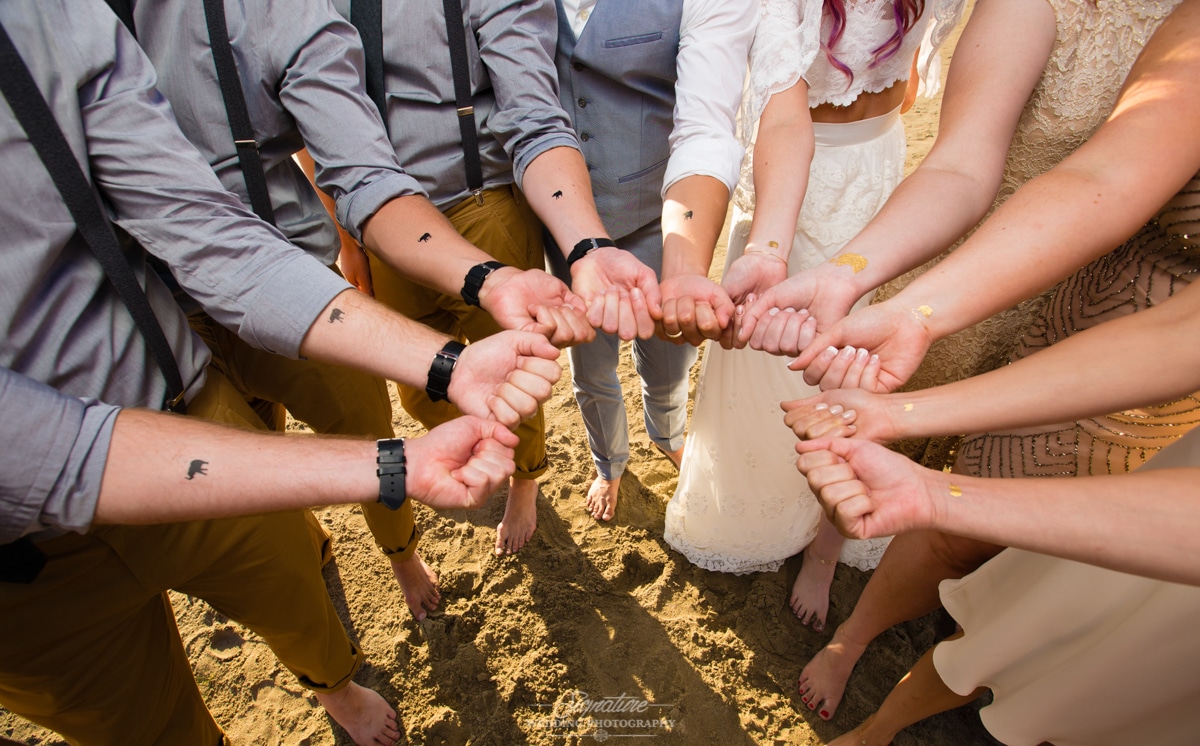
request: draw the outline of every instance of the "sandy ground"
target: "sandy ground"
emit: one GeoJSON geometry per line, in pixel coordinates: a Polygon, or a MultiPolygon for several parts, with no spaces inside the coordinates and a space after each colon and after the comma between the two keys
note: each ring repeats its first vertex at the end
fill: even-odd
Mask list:
{"type": "MultiPolygon", "coordinates": [[[[585,514],[584,496],[593,474],[583,426],[568,381],[560,382],[546,408],[550,470],[541,482],[537,533],[515,558],[493,557],[494,529],[504,510],[503,491],[479,512],[436,513],[418,506],[422,556],[442,574],[443,610],[420,624],[410,616],[385,561],[377,553],[357,507],[317,511],[335,536],[335,561],[325,570],[329,589],[346,625],[369,659],[357,680],[395,701],[410,744],[572,744],[626,737],[666,744],[824,744],[867,716],[945,625],[939,614],[895,628],[873,645],[859,664],[835,721],[827,724],[808,711],[794,691],[798,672],[851,610],[868,575],[839,565],[832,592],[829,631],[819,635],[801,626],[785,605],[800,562],[797,556],[776,573],[735,576],[700,570],[662,541],[664,510],[677,484],[674,466],[651,446],[641,421],[639,388],[628,359],[621,369],[632,431],[633,460],[622,484],[617,520],[602,526],[585,514]],[[546,719],[580,692],[593,701],[624,696],[646,707],[642,715],[601,715],[597,718],[668,720],[670,728],[603,724],[585,720],[554,729],[546,719]]],[[[214,612],[203,602],[177,594],[173,598],[183,638],[208,705],[236,743],[321,746],[352,743],[257,637],[214,612]]],[[[899,735],[896,745],[961,746],[991,743],[972,707],[932,719],[899,735]]],[[[936,134],[937,100],[921,100],[906,117],[910,168],[924,155],[936,134]]],[[[29,744],[62,743],[52,735],[0,710],[0,735],[29,744]]],[[[421,432],[397,407],[396,429],[403,436],[421,432]]]]}

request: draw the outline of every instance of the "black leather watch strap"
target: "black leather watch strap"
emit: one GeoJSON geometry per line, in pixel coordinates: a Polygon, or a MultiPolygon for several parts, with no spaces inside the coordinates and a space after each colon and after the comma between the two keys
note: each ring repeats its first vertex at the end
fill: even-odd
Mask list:
{"type": "Polygon", "coordinates": [[[567,259],[568,268],[581,259],[588,253],[596,248],[607,247],[616,247],[616,243],[608,238],[588,238],[580,241],[576,244],[567,259]]]}
{"type": "Polygon", "coordinates": [[[469,306],[480,306],[479,293],[487,277],[496,270],[509,266],[498,261],[493,260],[474,265],[466,274],[461,296],[464,302],[469,306]]]}
{"type": "Polygon", "coordinates": [[[430,399],[435,402],[448,400],[448,389],[453,371],[457,363],[459,356],[465,348],[465,345],[452,339],[436,354],[428,373],[426,392],[430,399]]]}
{"type": "Polygon", "coordinates": [[[391,510],[398,510],[407,500],[406,483],[406,459],[403,438],[377,440],[377,475],[379,479],[379,502],[391,510]]]}

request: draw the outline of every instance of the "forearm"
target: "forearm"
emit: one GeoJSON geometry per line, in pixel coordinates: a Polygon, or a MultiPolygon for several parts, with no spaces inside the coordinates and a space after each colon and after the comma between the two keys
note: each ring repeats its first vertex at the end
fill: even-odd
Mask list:
{"type": "Polygon", "coordinates": [[[197,420],[141,410],[123,410],[117,417],[94,519],[97,524],[145,524],[230,516],[323,505],[371,501],[379,496],[379,483],[375,473],[376,450],[373,442],[270,434],[242,430],[197,420]]]}
{"type": "Polygon", "coordinates": [[[569,255],[575,245],[582,239],[608,237],[608,233],[596,210],[586,164],[580,152],[574,148],[558,147],[546,151],[533,160],[524,172],[522,189],[531,206],[551,234],[565,256],[569,255]]]}
{"type": "Polygon", "coordinates": [[[696,274],[708,277],[715,246],[723,226],[729,197],[728,188],[720,181],[710,176],[692,175],[673,183],[665,195],[662,218],[663,240],[663,259],[662,276],[664,280],[680,274],[696,274]]]}
{"type": "Polygon", "coordinates": [[[343,291],[325,308],[310,327],[301,344],[300,353],[304,356],[354,368],[395,381],[422,388],[426,385],[431,362],[439,349],[448,341],[449,337],[409,319],[362,294],[352,291],[343,291]]]}
{"type": "Polygon", "coordinates": [[[968,327],[1049,288],[1078,269],[1113,249],[1135,233],[1174,192],[1160,194],[1141,179],[1137,190],[1110,183],[1089,165],[1081,169],[1068,162],[1032,181],[1010,198],[951,256],[915,280],[892,300],[907,308],[927,307],[933,311],[925,321],[934,340],[968,327]],[[1155,192],[1153,199],[1144,199],[1148,192],[1155,192]]]}
{"type": "Polygon", "coordinates": [[[774,94],[765,107],[753,149],[755,209],[746,251],[764,251],[786,261],[790,253],[797,222],[808,184],[808,176],[815,148],[811,117],[807,101],[808,86],[802,80],[790,89],[774,94]]]}
{"type": "Polygon", "coordinates": [[[410,279],[447,295],[457,296],[462,289],[465,276],[472,266],[491,260],[490,256],[463,238],[444,215],[424,196],[413,195],[395,198],[384,205],[363,227],[364,244],[389,266],[410,279]]]}
{"type": "Polygon", "coordinates": [[[943,169],[931,164],[923,164],[899,184],[878,214],[829,262],[851,278],[860,296],[939,255],[976,224],[991,205],[997,185],[981,183],[975,176],[952,169],[943,169]]]}
{"type": "Polygon", "coordinates": [[[1033,355],[993,371],[947,385],[910,393],[888,395],[884,398],[900,431],[896,437],[922,437],[1005,429],[1060,422],[1169,401],[1200,389],[1200,346],[1183,340],[1196,340],[1200,331],[1200,285],[1191,285],[1165,303],[1066,338],[1033,355]]]}
{"type": "Polygon", "coordinates": [[[1071,478],[989,479],[966,478],[955,475],[936,475],[946,483],[935,509],[932,528],[1004,546],[1010,546],[1127,572],[1183,583],[1200,584],[1200,567],[1194,560],[1194,543],[1200,523],[1200,468],[1145,470],[1129,475],[1071,478]]]}

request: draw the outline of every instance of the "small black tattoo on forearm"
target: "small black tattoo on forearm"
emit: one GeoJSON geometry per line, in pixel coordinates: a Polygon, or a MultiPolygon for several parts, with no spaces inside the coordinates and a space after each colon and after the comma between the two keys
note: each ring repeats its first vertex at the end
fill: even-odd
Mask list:
{"type": "Polygon", "coordinates": [[[425,232],[424,234],[419,237],[418,242],[428,242],[432,237],[429,232],[425,232]]]}
{"type": "Polygon", "coordinates": [[[191,480],[197,475],[206,476],[207,472],[205,468],[208,463],[209,462],[197,459],[190,462],[186,479],[191,480]]]}
{"type": "Polygon", "coordinates": [[[328,322],[331,323],[338,322],[342,322],[345,317],[345,313],[339,308],[333,308],[329,316],[328,322]]]}
{"type": "Polygon", "coordinates": [[[552,197],[557,200],[562,198],[563,194],[562,190],[558,190],[558,191],[553,192],[552,197]]]}
{"type": "Polygon", "coordinates": [[[687,220],[691,220],[693,217],[693,210],[689,210],[684,213],[684,218],[687,220]]]}

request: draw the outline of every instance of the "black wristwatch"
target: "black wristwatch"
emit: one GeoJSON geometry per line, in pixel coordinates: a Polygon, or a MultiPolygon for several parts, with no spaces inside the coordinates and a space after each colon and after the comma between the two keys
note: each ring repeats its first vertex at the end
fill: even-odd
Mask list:
{"type": "Polygon", "coordinates": [[[461,353],[465,349],[465,345],[455,340],[449,340],[435,356],[428,373],[426,391],[431,401],[437,402],[448,400],[448,391],[452,374],[461,353]]]}
{"type": "Polygon", "coordinates": [[[592,250],[603,247],[616,247],[616,243],[608,238],[588,238],[580,241],[576,244],[567,259],[567,264],[568,268],[581,259],[592,250]]]}
{"type": "Polygon", "coordinates": [[[479,293],[487,277],[496,270],[510,266],[498,261],[488,261],[473,266],[466,275],[461,294],[463,300],[468,306],[480,306],[479,293]]]}
{"type": "Polygon", "coordinates": [[[377,475],[379,479],[379,502],[392,511],[398,509],[406,502],[406,461],[403,438],[377,440],[377,475]]]}

